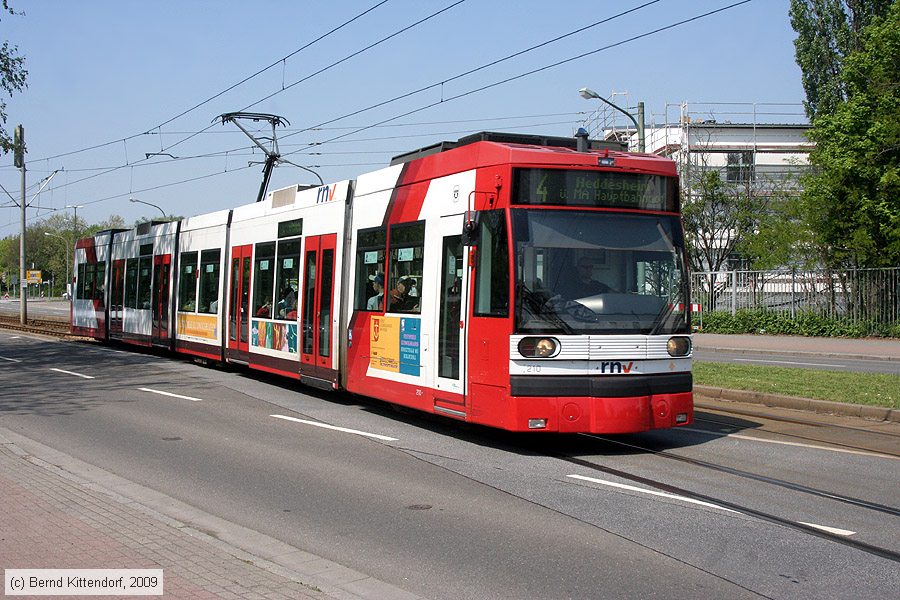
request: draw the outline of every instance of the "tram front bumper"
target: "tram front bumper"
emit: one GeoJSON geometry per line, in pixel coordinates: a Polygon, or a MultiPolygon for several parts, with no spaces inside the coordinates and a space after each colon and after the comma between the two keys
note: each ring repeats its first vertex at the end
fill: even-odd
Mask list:
{"type": "Polygon", "coordinates": [[[624,377],[512,377],[511,394],[516,413],[514,419],[515,429],[534,430],[533,424],[537,420],[545,420],[543,429],[547,431],[597,433],[625,433],[687,425],[693,422],[693,401],[691,372],[673,374],[624,377]]]}

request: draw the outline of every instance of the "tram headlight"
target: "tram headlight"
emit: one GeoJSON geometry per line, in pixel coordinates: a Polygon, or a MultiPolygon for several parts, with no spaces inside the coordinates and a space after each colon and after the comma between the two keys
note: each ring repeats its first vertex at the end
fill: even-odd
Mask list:
{"type": "Polygon", "coordinates": [[[528,337],[521,339],[518,345],[519,354],[527,358],[550,358],[557,355],[560,349],[560,345],[557,339],[550,337],[528,337]]]}
{"type": "Polygon", "coordinates": [[[667,350],[670,356],[675,357],[680,357],[687,356],[691,351],[691,341],[689,337],[671,337],[667,343],[667,350]]]}

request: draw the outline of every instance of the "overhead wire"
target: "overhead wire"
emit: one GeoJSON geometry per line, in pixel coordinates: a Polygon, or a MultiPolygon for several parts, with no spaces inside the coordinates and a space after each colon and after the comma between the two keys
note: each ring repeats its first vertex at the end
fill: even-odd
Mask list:
{"type": "MultiPolygon", "coordinates": [[[[377,123],[348,132],[321,142],[311,144],[307,146],[320,146],[341,139],[386,123],[418,113],[438,105],[471,95],[569,63],[625,44],[711,16],[750,2],[753,0],[742,0],[726,6],[662,27],[587,52],[506,78],[447,98],[442,97],[440,100],[383,120],[377,123]]],[[[387,103],[409,95],[409,94],[372,106],[381,106],[387,103]]]]}
{"type": "Polygon", "coordinates": [[[244,84],[278,65],[283,63],[297,54],[347,26],[390,1],[391,0],[381,0],[381,1],[293,51],[272,63],[219,92],[155,126],[148,129],[143,132],[76,150],[34,160],[50,160],[64,157],[116,144],[149,134],[154,130],[159,130],[164,126],[186,115],[244,84]]]}
{"type": "Polygon", "coordinates": [[[642,4],[561,35],[492,61],[440,81],[394,97],[389,99],[329,120],[285,136],[282,139],[296,135],[303,132],[319,128],[342,120],[386,105],[444,85],[451,82],[523,55],[534,50],[538,49],[632,13],[657,3],[662,0],[651,0],[642,4]]]}
{"type": "MultiPolygon", "coordinates": [[[[466,1],[467,0],[457,0],[457,1],[411,24],[406,26],[374,43],[339,60],[324,68],[317,71],[312,75],[305,77],[302,81],[307,80],[314,75],[319,74],[344,62],[349,59],[362,53],[404,32],[429,20],[466,1]]],[[[92,179],[103,176],[121,169],[145,162],[146,158],[134,162],[121,165],[66,183],[65,186],[71,186],[92,179]]],[[[214,123],[197,132],[191,134],[184,138],[161,149],[161,152],[166,152],[207,131],[215,125],[214,123]]],[[[292,83],[276,93],[280,93],[292,87],[301,81],[292,83]]],[[[241,110],[245,110],[264,100],[264,99],[256,102],[241,110]]],[[[372,8],[376,8],[388,0],[384,1],[372,8]]],[[[110,143],[117,143],[124,140],[118,140],[110,143]]],[[[341,27],[333,29],[334,32],[341,27]]],[[[243,148],[248,148],[252,146],[246,146],[243,148]]],[[[275,65],[282,61],[277,61],[275,65]]],[[[321,39],[326,36],[320,36],[321,39]]]]}
{"type": "MultiPolygon", "coordinates": [[[[742,0],[638,35],[534,69],[482,86],[430,103],[369,125],[363,126],[321,142],[305,144],[302,148],[283,156],[299,154],[310,147],[324,145],[423,111],[438,105],[484,91],[550,69],[641,39],[726,11],[748,3],[753,0],[742,0]]],[[[474,69],[465,72],[443,81],[390,99],[282,137],[282,139],[321,127],[404,98],[478,71],[552,42],[575,33],[566,34],[474,69]]],[[[609,21],[659,1],[655,0],[610,17],[598,23],[609,21]]],[[[217,173],[144,190],[148,191],[223,174],[217,173]]],[[[124,168],[121,166],[65,185],[70,185],[105,174],[112,170],[124,168]]],[[[121,194],[89,202],[91,204],[128,195],[121,194]]],[[[582,31],[597,24],[593,24],[575,31],[582,31]]],[[[228,171],[232,172],[245,169],[250,166],[228,171]]]]}

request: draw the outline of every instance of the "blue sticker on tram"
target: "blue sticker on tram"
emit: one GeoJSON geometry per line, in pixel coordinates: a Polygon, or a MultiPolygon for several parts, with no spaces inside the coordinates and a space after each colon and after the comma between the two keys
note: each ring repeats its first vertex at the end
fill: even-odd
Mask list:
{"type": "Polygon", "coordinates": [[[420,319],[412,318],[401,318],[400,327],[400,373],[416,376],[420,375],[420,319]]]}

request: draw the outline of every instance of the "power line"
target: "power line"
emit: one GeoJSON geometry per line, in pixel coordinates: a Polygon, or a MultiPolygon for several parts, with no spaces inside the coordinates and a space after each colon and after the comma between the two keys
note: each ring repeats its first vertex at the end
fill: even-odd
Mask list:
{"type": "Polygon", "coordinates": [[[284,63],[295,55],[359,19],[385,4],[391,0],[383,0],[341,24],[300,47],[280,59],[248,76],[243,79],[184,111],[143,132],[131,135],[126,137],[68,152],[35,160],[35,161],[55,159],[120,143],[149,134],[154,130],[159,130],[164,126],[218,98],[278,65],[284,63]]]}
{"type": "MultiPolygon", "coordinates": [[[[736,7],[750,2],[753,0],[741,0],[741,1],[641,34],[559,61],[489,84],[440,100],[383,120],[379,122],[332,138],[314,145],[323,145],[386,123],[418,113],[443,103],[462,98],[477,93],[556,67],[653,35],[736,7]]],[[[402,95],[355,113],[356,114],[377,106],[381,106],[412,94],[413,93],[402,95]]],[[[291,136],[283,136],[284,139],[291,136]]]]}
{"type": "MultiPolygon", "coordinates": [[[[321,142],[304,145],[304,148],[332,143],[336,141],[363,131],[384,125],[390,122],[428,109],[443,103],[461,98],[553,68],[668,30],[748,3],[753,0],[744,0],[662,27],[559,61],[461,93],[440,100],[366,126],[361,127],[321,142]]],[[[384,105],[456,79],[526,52],[526,50],[471,70],[439,83],[408,93],[397,96],[391,99],[297,132],[289,135],[295,135],[384,105]]],[[[124,165],[65,185],[72,185],[91,178],[99,176],[128,165],[124,165]]],[[[607,22],[613,19],[653,3],[650,2],[602,21],[607,22]]],[[[91,202],[99,202],[127,195],[122,194],[91,202]]],[[[302,149],[284,155],[300,154],[302,149]]],[[[221,173],[200,177],[202,178],[211,177],[221,173]]],[[[539,47],[547,43],[543,43],[534,47],[539,47]]],[[[159,188],[148,188],[146,191],[159,188]]]]}
{"type": "MultiPolygon", "coordinates": [[[[219,171],[178,181],[158,185],[136,190],[130,191],[126,193],[117,194],[94,200],[82,202],[79,207],[96,204],[107,201],[130,196],[130,195],[143,193],[180,185],[223,175],[229,173],[239,172],[250,168],[255,165],[249,165],[225,171],[219,171]]],[[[39,207],[36,211],[55,212],[63,209],[47,207],[39,207]]],[[[0,225],[0,230],[5,229],[19,222],[10,222],[4,225],[0,225]]]]}
{"type": "MultiPolygon", "coordinates": [[[[391,39],[402,33],[419,25],[465,2],[467,0],[457,0],[456,2],[437,11],[393,33],[318,70],[280,89],[242,108],[239,112],[243,112],[289,89],[341,64],[346,61],[375,47],[386,41],[391,39]]],[[[192,134],[166,147],[165,150],[171,149],[207,131],[219,123],[215,120],[212,124],[199,131],[192,134]]]]}
{"type": "MultiPolygon", "coordinates": [[[[400,29],[392,34],[360,50],[355,52],[340,60],[286,87],[275,93],[280,93],[315,75],[323,72],[386,41],[404,32],[429,20],[466,1],[467,0],[458,0],[452,4],[435,12],[428,16],[400,29]]],[[[142,159],[133,163],[111,168],[82,178],[65,184],[66,187],[105,175],[123,168],[129,167],[146,161],[146,159],[142,159]]],[[[197,132],[195,132],[180,140],[163,148],[161,152],[168,151],[185,142],[211,129],[216,124],[212,124],[197,132]]],[[[249,108],[270,97],[271,95],[259,101],[241,110],[249,108]]],[[[389,0],[385,0],[368,11],[369,12],[389,0]]],[[[124,140],[118,140],[110,143],[117,143],[124,140]]],[[[350,21],[357,19],[359,15],[350,21]]],[[[318,39],[321,39],[326,36],[322,36],[318,39]]],[[[272,64],[277,64],[282,61],[280,61],[272,64]]],[[[339,27],[331,31],[336,31],[339,27]]]]}
{"type": "MultiPolygon", "coordinates": [[[[447,83],[454,81],[535,50],[624,16],[656,3],[661,0],[652,0],[640,5],[616,14],[593,23],[503,57],[440,81],[394,97],[386,100],[321,123],[317,125],[283,136],[282,139],[336,122],[412,96],[428,90],[443,86],[447,83]]],[[[381,126],[383,122],[369,127],[381,126]]]]}

